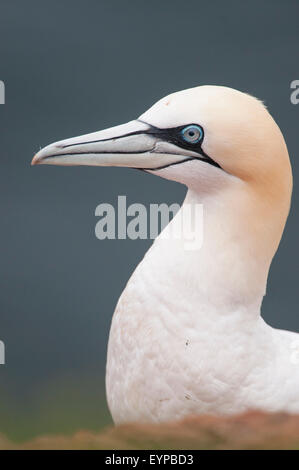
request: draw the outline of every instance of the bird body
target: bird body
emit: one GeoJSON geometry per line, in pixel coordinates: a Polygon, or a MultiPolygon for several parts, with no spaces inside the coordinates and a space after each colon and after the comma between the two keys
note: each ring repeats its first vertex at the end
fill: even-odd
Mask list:
{"type": "Polygon", "coordinates": [[[139,167],[148,172],[185,184],[188,188],[186,198],[180,211],[157,238],[133,274],[119,300],[113,318],[109,341],[106,379],[108,403],[115,422],[173,420],[192,413],[235,413],[250,409],[299,411],[299,381],[298,362],[294,354],[299,345],[299,337],[296,333],[273,329],[262,320],[260,311],[270,265],[279,244],[289,210],[292,187],[292,176],[287,149],[280,130],[261,102],[246,94],[224,87],[203,86],[173,94],[159,101],[137,120],[125,125],[50,145],[37,154],[32,163],[106,165],[139,167]],[[185,249],[191,233],[184,231],[178,239],[170,236],[179,229],[184,208],[203,205],[203,226],[190,211],[195,230],[204,231],[201,249],[185,249]]]}
{"type": "MultiPolygon", "coordinates": [[[[132,421],[164,421],[176,419],[188,414],[217,413],[235,413],[250,409],[299,411],[299,384],[298,363],[291,361],[297,334],[273,329],[264,322],[260,315],[262,295],[246,302],[248,284],[240,269],[238,246],[235,252],[229,247],[216,249],[214,243],[204,245],[199,252],[185,251],[181,241],[170,241],[159,236],[136,269],[120,298],[113,317],[109,341],[107,368],[107,393],[109,406],[116,423],[132,421]],[[226,267],[233,272],[228,280],[226,267]],[[241,288],[245,292],[238,298],[241,288]]],[[[187,200],[197,197],[193,194],[188,194],[187,200]]]]}

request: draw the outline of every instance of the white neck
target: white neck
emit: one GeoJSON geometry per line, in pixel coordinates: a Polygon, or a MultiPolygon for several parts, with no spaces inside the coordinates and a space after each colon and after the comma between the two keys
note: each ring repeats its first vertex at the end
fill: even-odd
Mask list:
{"type": "MultiPolygon", "coordinates": [[[[250,312],[251,316],[258,317],[263,296],[265,294],[267,277],[271,259],[260,251],[260,247],[256,247],[255,240],[256,235],[255,228],[250,227],[250,212],[246,212],[245,208],[247,201],[239,191],[234,192],[231,188],[226,191],[222,188],[221,195],[212,195],[192,189],[188,190],[183,206],[177,215],[156,240],[145,259],[153,264],[151,272],[156,272],[158,278],[154,280],[162,289],[161,296],[165,295],[168,303],[174,292],[183,300],[186,306],[192,304],[197,307],[191,310],[196,315],[229,315],[238,312],[243,316],[245,312],[250,312]],[[188,244],[188,236],[179,240],[169,240],[164,238],[176,225],[181,223],[181,214],[188,203],[191,207],[197,204],[203,204],[203,243],[200,249],[195,250],[185,249],[188,244]]],[[[196,211],[190,210],[193,215],[192,230],[200,222],[195,216],[196,211]]],[[[174,305],[177,299],[173,299],[174,305]]]]}

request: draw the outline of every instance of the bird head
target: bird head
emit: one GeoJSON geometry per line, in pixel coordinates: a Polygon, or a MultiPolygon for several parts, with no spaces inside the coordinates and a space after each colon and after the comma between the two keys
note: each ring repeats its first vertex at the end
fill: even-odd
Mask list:
{"type": "Polygon", "coordinates": [[[281,177],[286,173],[287,185],[290,178],[290,166],[286,146],[282,135],[277,125],[262,103],[252,96],[230,88],[219,86],[201,86],[174,93],[160,100],[137,119],[122,125],[53,143],[40,150],[32,160],[32,164],[110,166],[131,167],[153,172],[164,177],[177,180],[187,185],[197,177],[202,181],[201,173],[206,178],[220,178],[233,176],[247,182],[264,179],[268,179],[278,171],[281,177]],[[188,174],[193,177],[188,182],[188,174]]]}
{"type": "Polygon", "coordinates": [[[51,144],[39,151],[32,160],[33,164],[111,166],[121,166],[141,169],[184,184],[199,192],[213,196],[217,193],[221,198],[228,189],[230,201],[245,198],[253,210],[261,213],[261,217],[265,219],[268,213],[277,218],[278,235],[275,243],[278,244],[289,209],[292,186],[292,174],[286,144],[279,128],[263,104],[252,96],[230,88],[219,86],[201,86],[171,94],[156,103],[137,119],[125,124],[51,144]]]}

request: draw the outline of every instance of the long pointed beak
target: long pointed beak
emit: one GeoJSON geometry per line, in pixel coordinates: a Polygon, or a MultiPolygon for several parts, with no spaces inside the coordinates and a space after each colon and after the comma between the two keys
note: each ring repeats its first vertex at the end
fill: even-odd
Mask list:
{"type": "Polygon", "coordinates": [[[135,120],[125,124],[104,130],[57,142],[47,146],[38,152],[34,157],[31,164],[33,165],[40,164],[63,165],[116,166],[150,169],[158,169],[185,160],[187,155],[178,153],[178,148],[174,145],[170,143],[162,141],[159,137],[154,127],[141,121],[135,120]]]}

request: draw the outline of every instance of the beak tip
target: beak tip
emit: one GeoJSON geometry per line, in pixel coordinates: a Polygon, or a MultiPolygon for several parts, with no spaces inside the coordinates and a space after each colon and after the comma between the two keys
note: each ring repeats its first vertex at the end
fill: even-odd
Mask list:
{"type": "Polygon", "coordinates": [[[31,162],[31,166],[34,166],[40,163],[40,158],[38,153],[36,154],[35,154],[31,162]]]}

